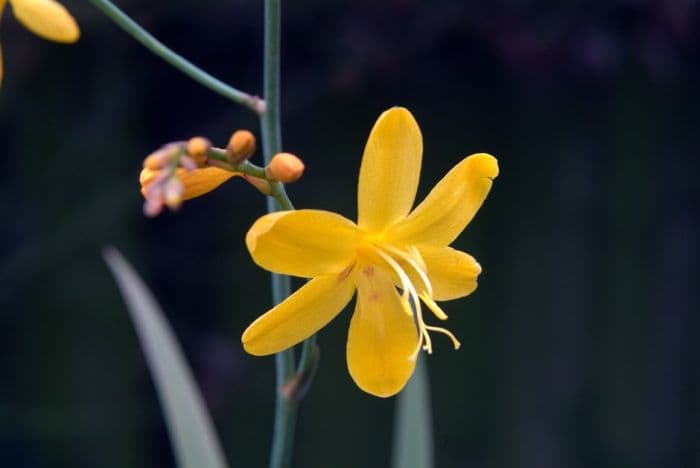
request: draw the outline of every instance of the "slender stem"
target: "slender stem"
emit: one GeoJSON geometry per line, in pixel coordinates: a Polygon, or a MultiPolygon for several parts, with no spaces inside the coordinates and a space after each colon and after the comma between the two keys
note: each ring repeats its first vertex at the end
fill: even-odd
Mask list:
{"type": "Polygon", "coordinates": [[[282,146],[281,139],[280,94],[280,0],[264,0],[265,16],[264,59],[263,93],[267,103],[265,112],[260,116],[261,120],[263,143],[263,153],[265,164],[269,163],[273,155],[281,150],[282,146]]]}
{"type": "Polygon", "coordinates": [[[301,375],[306,373],[310,371],[315,364],[314,348],[316,347],[316,335],[312,335],[311,337],[304,341],[301,353],[297,367],[296,372],[297,375],[301,375]]]}
{"type": "MultiPolygon", "coordinates": [[[[272,193],[268,199],[268,211],[274,211],[278,207],[284,210],[293,210],[294,207],[286,192],[283,184],[269,180],[266,173],[265,168],[256,165],[248,161],[244,161],[238,164],[231,164],[227,158],[224,149],[211,147],[207,154],[211,165],[234,172],[238,172],[259,178],[268,180],[272,189],[272,193]],[[270,202],[272,202],[272,208],[270,208],[270,202]]],[[[275,301],[279,303],[286,295],[280,299],[275,301]]],[[[264,149],[270,145],[264,143],[264,149]]]]}
{"type": "MultiPolygon", "coordinates": [[[[281,151],[282,146],[281,139],[279,66],[280,62],[280,0],[265,0],[264,65],[263,94],[266,100],[265,112],[260,116],[264,161],[267,166],[273,155],[281,151]]],[[[269,466],[271,468],[286,468],[290,466],[297,409],[297,401],[288,397],[284,390],[284,385],[294,377],[294,349],[289,349],[275,355],[277,387],[273,436],[269,466]]],[[[282,184],[273,183],[273,197],[267,197],[267,207],[269,212],[281,209],[293,209],[282,184]]],[[[273,302],[277,304],[286,298],[291,292],[291,282],[288,276],[272,274],[272,286],[273,302]]]]}
{"type": "Polygon", "coordinates": [[[208,164],[215,165],[220,168],[233,172],[238,172],[262,179],[268,179],[264,168],[249,162],[247,160],[237,164],[232,164],[227,157],[224,149],[213,147],[208,150],[207,156],[209,160],[208,164]]]}
{"type": "Polygon", "coordinates": [[[227,84],[204,71],[170,49],[136,23],[116,6],[108,0],[90,0],[93,4],[125,31],[147,48],[183,73],[204,86],[230,100],[246,107],[259,115],[263,113],[265,108],[265,103],[259,98],[239,90],[227,84]]]}
{"type": "Polygon", "coordinates": [[[404,389],[398,396],[395,411],[393,430],[393,445],[391,467],[396,468],[416,467],[429,468],[434,467],[433,452],[434,448],[430,391],[430,386],[427,368],[426,356],[422,355],[417,358],[415,371],[404,389]]]}

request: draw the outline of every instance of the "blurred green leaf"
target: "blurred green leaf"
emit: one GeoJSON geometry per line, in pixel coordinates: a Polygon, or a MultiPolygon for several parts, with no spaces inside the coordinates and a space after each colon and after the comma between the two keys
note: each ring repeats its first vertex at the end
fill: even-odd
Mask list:
{"type": "Polygon", "coordinates": [[[431,409],[428,375],[424,356],[419,356],[415,371],[404,390],[399,394],[395,412],[394,427],[394,435],[392,459],[392,468],[433,468],[433,443],[431,409]]]}
{"type": "Polygon", "coordinates": [[[103,250],[103,256],[114,276],[131,315],[152,375],[165,417],[171,441],[175,451],[176,459],[180,468],[223,468],[227,466],[210,418],[180,347],[175,338],[173,332],[152,295],[138,275],[117,250],[110,247],[103,250]]]}

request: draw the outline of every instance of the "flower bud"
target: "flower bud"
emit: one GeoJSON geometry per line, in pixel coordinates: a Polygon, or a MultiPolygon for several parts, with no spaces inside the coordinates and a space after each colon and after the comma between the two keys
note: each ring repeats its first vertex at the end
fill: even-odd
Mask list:
{"type": "Polygon", "coordinates": [[[173,159],[180,154],[181,148],[178,144],[171,143],[164,146],[155,151],[145,158],[143,163],[143,167],[155,171],[163,168],[173,161],[173,159]]]}
{"type": "Polygon", "coordinates": [[[244,161],[249,159],[253,155],[256,150],[256,138],[249,130],[237,130],[232,135],[227,146],[226,151],[227,157],[232,164],[239,164],[244,161]]]}
{"type": "Polygon", "coordinates": [[[141,186],[141,192],[143,195],[145,197],[152,183],[160,173],[156,170],[153,170],[146,167],[141,172],[139,177],[139,181],[141,186]]]}
{"type": "Polygon", "coordinates": [[[148,198],[144,203],[143,209],[144,213],[147,217],[154,217],[161,213],[164,206],[164,204],[161,198],[148,198]]]}
{"type": "Polygon", "coordinates": [[[191,157],[182,155],[184,156],[181,156],[179,162],[179,166],[187,171],[192,171],[198,168],[199,167],[198,163],[191,157]]]}
{"type": "Polygon", "coordinates": [[[296,156],[290,153],[279,153],[274,156],[265,170],[266,175],[269,180],[287,183],[294,182],[300,178],[303,174],[305,167],[302,161],[296,156]]]}
{"type": "Polygon", "coordinates": [[[179,208],[182,203],[185,188],[183,182],[177,177],[171,177],[165,184],[163,191],[163,201],[171,210],[175,210],[179,208]]]}
{"type": "Polygon", "coordinates": [[[207,154],[211,146],[211,142],[207,139],[203,137],[194,137],[189,140],[187,144],[187,152],[192,159],[196,162],[197,166],[202,167],[205,163],[207,159],[207,154]]]}

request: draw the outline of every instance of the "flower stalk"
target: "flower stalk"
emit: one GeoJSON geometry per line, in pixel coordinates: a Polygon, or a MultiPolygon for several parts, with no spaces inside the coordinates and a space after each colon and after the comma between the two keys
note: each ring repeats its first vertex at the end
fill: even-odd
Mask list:
{"type": "MultiPolygon", "coordinates": [[[[297,391],[298,387],[308,388],[313,374],[312,369],[315,342],[313,337],[305,341],[302,350],[302,360],[295,370],[295,355],[293,347],[275,355],[276,377],[276,398],[273,434],[269,465],[270,468],[286,468],[290,466],[293,448],[294,432],[299,398],[305,393],[297,391]],[[305,376],[301,385],[299,376],[305,376]]],[[[264,165],[269,164],[273,156],[282,150],[280,107],[280,19],[281,4],[280,0],[264,0],[264,50],[263,91],[266,102],[265,110],[260,116],[264,165]]],[[[278,182],[271,182],[272,196],[267,198],[267,208],[269,212],[294,209],[282,184],[278,182]]],[[[271,274],[273,305],[279,304],[291,294],[291,281],[288,275],[271,274]]]]}
{"type": "Polygon", "coordinates": [[[177,69],[205,87],[233,102],[248,108],[260,116],[265,111],[265,102],[258,97],[242,91],[214,77],[170,49],[134,21],[109,0],[89,0],[94,5],[126,32],[147,48],[177,69]]]}

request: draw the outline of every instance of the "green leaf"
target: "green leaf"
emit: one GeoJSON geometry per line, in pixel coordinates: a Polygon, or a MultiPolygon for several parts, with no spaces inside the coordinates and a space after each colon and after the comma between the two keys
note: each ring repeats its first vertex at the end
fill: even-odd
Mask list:
{"type": "Polygon", "coordinates": [[[172,330],[152,295],[138,275],[116,249],[109,247],[103,251],[103,256],[114,276],[128,308],[142,346],[163,410],[178,466],[182,468],[223,468],[227,466],[210,418],[185,358],[172,330]]]}
{"type": "Polygon", "coordinates": [[[433,468],[433,440],[429,383],[426,363],[423,356],[419,356],[415,371],[404,390],[399,394],[395,411],[392,468],[433,468]]]}

